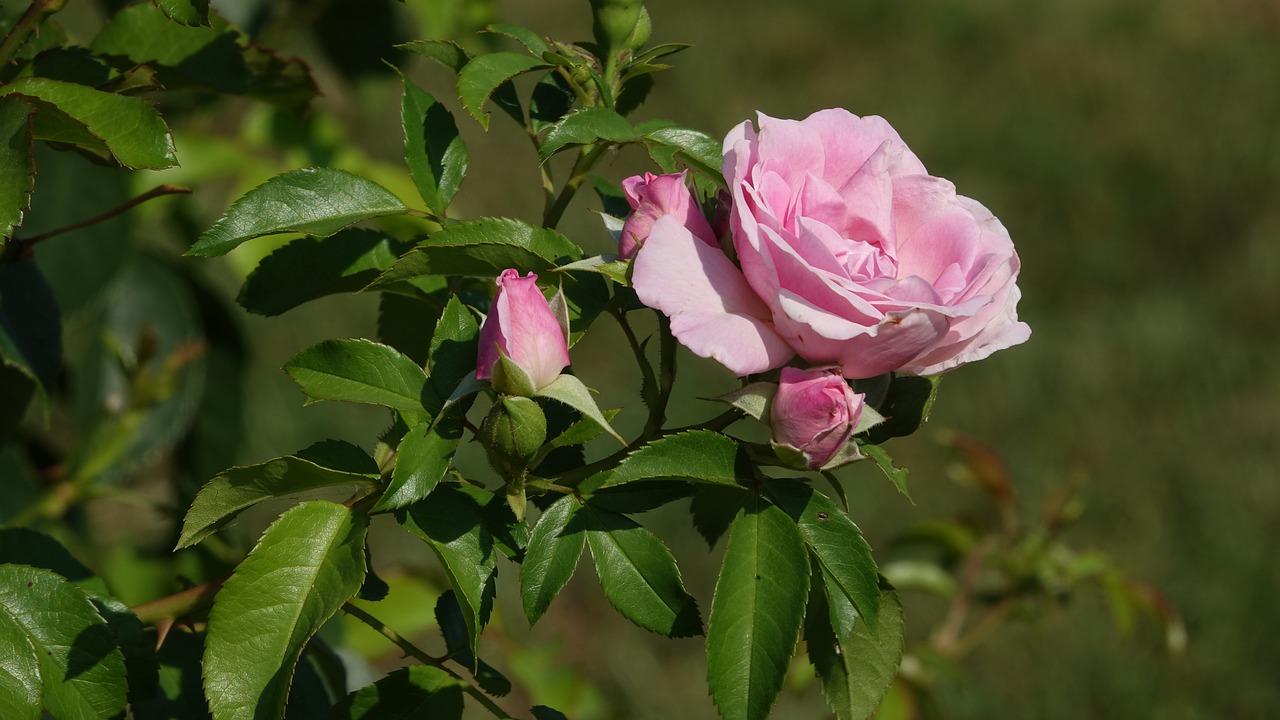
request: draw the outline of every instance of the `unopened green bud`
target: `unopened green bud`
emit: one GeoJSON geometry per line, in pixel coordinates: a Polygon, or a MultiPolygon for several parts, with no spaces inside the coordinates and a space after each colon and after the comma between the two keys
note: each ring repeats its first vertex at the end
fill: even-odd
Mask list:
{"type": "Polygon", "coordinates": [[[596,41],[605,57],[628,46],[628,42],[639,22],[643,7],[643,0],[590,0],[593,12],[593,30],[596,41]]]}
{"type": "Polygon", "coordinates": [[[517,396],[503,396],[493,406],[481,425],[479,437],[486,450],[491,465],[503,478],[513,478],[521,476],[546,439],[546,420],[542,410],[534,400],[517,396]]]}
{"type": "Polygon", "coordinates": [[[638,52],[647,43],[651,36],[652,30],[652,23],[647,9],[642,7],[638,20],[631,34],[626,43],[626,49],[633,53],[638,52]]]}

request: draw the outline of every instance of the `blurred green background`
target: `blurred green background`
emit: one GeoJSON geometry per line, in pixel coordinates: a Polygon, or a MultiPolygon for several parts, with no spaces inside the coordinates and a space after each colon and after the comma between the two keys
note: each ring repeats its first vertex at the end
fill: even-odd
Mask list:
{"type": "MultiPolygon", "coordinates": [[[[947,480],[952,455],[935,440],[941,428],[956,428],[994,447],[1011,469],[1021,508],[1033,515],[1053,489],[1072,477],[1086,478],[1087,511],[1068,537],[1076,547],[1108,552],[1119,566],[1160,586],[1185,618],[1189,643],[1184,657],[1171,660],[1153,623],[1122,638],[1099,594],[1082,594],[1031,618],[1016,615],[973,655],[961,676],[941,679],[939,702],[946,718],[1265,718],[1280,710],[1280,367],[1280,6],[1270,0],[824,0],[787,4],[762,0],[649,0],[656,42],[689,42],[636,118],[666,117],[717,136],[758,112],[795,119],[833,105],[887,118],[928,167],[989,207],[1009,228],[1023,261],[1021,315],[1034,329],[1030,342],[948,375],[931,422],[918,435],[889,444],[897,460],[910,467],[917,506],[911,506],[871,469],[845,471],[857,521],[878,551],[889,536],[926,517],[981,512],[982,502],[947,480]]],[[[446,102],[454,100],[447,73],[391,50],[391,44],[421,37],[465,37],[490,20],[516,22],[563,39],[587,39],[591,26],[585,0],[282,2],[212,2],[267,44],[309,60],[324,94],[306,122],[245,102],[170,107],[183,167],[160,178],[197,187],[181,223],[156,221],[146,242],[176,255],[242,191],[285,169],[326,162],[366,173],[407,197],[413,192],[400,163],[399,80],[379,59],[385,56],[446,102]]],[[[510,595],[487,643],[496,665],[506,653],[511,673],[570,699],[583,717],[710,718],[700,641],[654,638],[611,613],[586,566],[531,634],[510,595]]],[[[321,404],[309,408],[278,367],[295,352],[322,338],[373,334],[376,304],[342,296],[270,320],[235,311],[256,371],[245,380],[244,445],[239,457],[210,460],[216,467],[289,453],[327,436],[370,445],[385,421],[375,412],[321,404]]],[[[541,204],[533,151],[514,125],[497,116],[488,137],[458,113],[473,159],[455,213],[535,217],[541,204]]],[[[587,381],[603,390],[602,405],[639,408],[629,364],[615,383],[617,331],[605,321],[574,353],[587,381]]],[[[672,544],[694,594],[708,607],[719,548],[708,555],[677,509],[647,520],[672,544]]],[[[183,261],[225,298],[270,243],[259,240],[219,263],[183,261]]],[[[561,228],[589,250],[608,251],[608,241],[583,194],[561,228]]],[[[777,708],[779,718],[822,717],[825,705],[801,672],[777,708]]],[[[682,389],[701,396],[733,385],[728,373],[686,354],[682,389]]],[[[937,600],[907,595],[909,638],[920,641],[941,610],[937,600]]],[[[628,151],[598,170],[612,181],[649,168],[638,151],[628,151]]],[[[425,565],[421,546],[376,559],[385,567],[425,565]]],[[[87,40],[99,20],[88,2],[67,22],[87,40]]],[[[690,404],[675,421],[703,417],[708,410],[690,404]]],[[[51,169],[36,188],[53,197],[51,169]]],[[[516,568],[503,566],[508,593],[516,568]]],[[[139,554],[164,551],[141,542],[139,554]]]]}

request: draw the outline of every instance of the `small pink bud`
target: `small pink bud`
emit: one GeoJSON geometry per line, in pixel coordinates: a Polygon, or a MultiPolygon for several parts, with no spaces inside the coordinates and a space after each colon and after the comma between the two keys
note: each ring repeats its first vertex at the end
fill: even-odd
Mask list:
{"type": "Polygon", "coordinates": [[[619,240],[619,257],[624,260],[630,259],[649,236],[653,224],[659,219],[667,215],[675,216],[692,234],[712,246],[716,246],[715,235],[701,211],[699,204],[686,185],[684,173],[655,176],[649,172],[641,176],[634,176],[622,181],[623,188],[633,212],[628,216],[619,240]]]}
{"type": "Polygon", "coordinates": [[[803,370],[787,367],[782,369],[781,380],[770,411],[774,442],[800,451],[804,455],[808,469],[821,468],[834,458],[849,442],[861,418],[865,395],[854,393],[837,370],[803,370]]]}
{"type": "Polygon", "coordinates": [[[476,379],[487,380],[492,379],[495,365],[503,355],[516,364],[528,377],[534,391],[540,390],[555,381],[570,361],[564,331],[536,283],[537,275],[530,273],[522,278],[516,269],[507,269],[496,279],[497,294],[480,331],[476,379]]]}

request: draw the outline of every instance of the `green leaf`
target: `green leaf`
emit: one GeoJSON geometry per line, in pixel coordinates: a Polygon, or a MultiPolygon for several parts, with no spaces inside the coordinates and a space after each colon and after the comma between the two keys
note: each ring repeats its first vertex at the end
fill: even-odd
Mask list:
{"type": "Polygon", "coordinates": [[[552,383],[537,391],[536,396],[553,399],[571,407],[597,424],[620,442],[626,445],[625,441],[612,427],[602,413],[587,387],[577,377],[567,374],[562,374],[552,383]]]}
{"type": "Polygon", "coordinates": [[[708,686],[724,720],[761,720],[767,716],[779,692],[794,650],[804,615],[805,601],[809,588],[809,567],[803,542],[792,520],[781,510],[758,497],[744,507],[733,522],[721,570],[714,593],[707,637],[708,686]]]}
{"type": "MultiPolygon", "coordinates": [[[[512,78],[524,73],[552,67],[540,58],[521,53],[509,52],[496,52],[479,55],[469,60],[459,73],[457,87],[460,100],[469,113],[487,130],[489,123],[489,114],[483,109],[491,95],[512,78]]],[[[500,103],[501,107],[520,123],[524,122],[523,114],[518,105],[513,108],[508,103],[500,103]]]]}
{"type": "Polygon", "coordinates": [[[531,625],[535,624],[555,597],[573,575],[583,550],[586,538],[577,499],[571,496],[564,496],[545,510],[531,532],[527,550],[520,571],[521,596],[526,615],[531,625]]]}
{"type": "MultiPolygon", "coordinates": [[[[398,294],[388,291],[380,293],[377,339],[404,354],[416,363],[425,366],[428,359],[431,337],[421,329],[437,324],[444,304],[433,298],[398,294]]],[[[439,286],[440,295],[448,297],[445,278],[425,278],[439,286]]]]}
{"type": "Polygon", "coordinates": [[[256,720],[282,717],[294,669],[307,642],[334,613],[359,590],[366,572],[364,547],[368,516],[327,500],[307,501],[289,510],[267,528],[257,546],[238,567],[219,592],[209,617],[204,658],[204,687],[215,720],[256,720]]]}
{"type": "Polygon", "coordinates": [[[530,97],[529,118],[531,127],[535,133],[542,133],[548,127],[562,118],[569,112],[576,100],[576,96],[557,72],[552,71],[545,74],[534,87],[530,97]]]}
{"type": "Polygon", "coordinates": [[[904,631],[902,609],[895,592],[887,584],[881,586],[881,611],[878,625],[873,631],[868,623],[857,623],[851,635],[841,640],[833,632],[826,606],[826,597],[821,593],[812,593],[805,624],[805,637],[810,659],[817,671],[826,698],[840,720],[864,720],[874,713],[894,679],[902,656],[904,631]]]}
{"type": "MultiPolygon", "coordinates": [[[[0,396],[6,399],[0,405],[0,447],[4,447],[25,416],[27,408],[36,395],[37,383],[28,371],[4,361],[3,352],[0,352],[0,396]]],[[[5,511],[0,511],[0,521],[6,520],[20,512],[11,506],[9,511],[13,514],[7,517],[5,511]]]]}
{"type": "Polygon", "coordinates": [[[0,242],[12,235],[14,230],[22,224],[24,214],[30,207],[30,198],[35,182],[35,167],[32,142],[32,116],[36,109],[22,97],[0,97],[0,242]]]}
{"type": "Polygon", "coordinates": [[[210,718],[201,681],[201,663],[203,651],[203,641],[194,633],[175,627],[170,630],[158,651],[159,669],[159,691],[153,700],[133,704],[132,709],[136,720],[206,720],[210,718]]]}
{"type": "Polygon", "coordinates": [[[284,369],[308,396],[309,401],[332,400],[381,405],[408,413],[424,413],[424,394],[427,390],[427,376],[420,366],[391,347],[363,339],[336,339],[326,341],[300,352],[284,365],[284,369]]]}
{"type": "MultiPolygon", "coordinates": [[[[697,169],[722,186],[726,183],[721,172],[723,160],[721,142],[705,133],[687,128],[671,126],[661,128],[648,132],[645,136],[645,140],[655,161],[659,161],[663,151],[673,160],[680,160],[697,169]]],[[[666,167],[666,172],[674,171],[674,167],[666,167]]]]}
{"type": "Polygon", "coordinates": [[[734,392],[713,399],[726,403],[763,422],[769,422],[768,416],[772,400],[776,394],[778,387],[776,383],[762,382],[756,382],[748,385],[734,392]]]}
{"type": "Polygon", "coordinates": [[[894,375],[890,383],[886,397],[877,410],[886,418],[884,422],[870,429],[867,436],[867,441],[874,444],[880,444],[891,438],[911,435],[927,420],[935,400],[941,376],[924,377],[905,375],[894,375]]]}
{"type": "Polygon", "coordinates": [[[483,660],[476,657],[469,641],[469,632],[464,615],[453,590],[449,590],[442,594],[437,601],[435,608],[435,615],[437,624],[445,641],[447,653],[450,659],[471,670],[478,684],[485,692],[498,697],[504,696],[511,691],[512,685],[504,675],[483,660]]]}
{"type": "Polygon", "coordinates": [[[699,485],[693,495],[690,504],[691,519],[695,528],[707,543],[709,548],[713,548],[723,534],[729,530],[732,522],[748,497],[746,488],[741,486],[715,485],[699,485]]]}
{"type": "Polygon", "coordinates": [[[128,687],[127,698],[130,703],[136,703],[156,696],[158,681],[158,663],[155,648],[155,637],[149,634],[128,606],[112,597],[90,593],[90,598],[100,615],[105,619],[117,645],[123,653],[128,687]]]}
{"type": "Polygon", "coordinates": [[[404,507],[427,497],[448,471],[462,435],[462,426],[455,419],[446,419],[436,423],[422,423],[410,429],[398,446],[396,462],[389,485],[374,507],[372,512],[383,512],[404,507]]]}
{"type": "Polygon", "coordinates": [[[576,110],[551,126],[541,144],[539,150],[540,159],[544,162],[560,150],[571,145],[588,145],[602,140],[613,143],[626,143],[638,141],[639,137],[629,122],[616,112],[607,108],[593,107],[576,110]]]}
{"type": "Polygon", "coordinates": [[[199,491],[186,515],[177,549],[192,545],[231,523],[242,511],[262,501],[340,485],[356,485],[371,490],[377,487],[379,476],[377,464],[356,446],[341,441],[327,440],[313,445],[295,455],[281,457],[255,465],[229,468],[213,478],[199,491]]]}
{"type": "MultiPolygon", "coordinates": [[[[582,419],[572,424],[548,443],[551,448],[555,449],[575,446],[584,444],[594,439],[604,432],[603,428],[593,421],[586,419],[582,419]]],[[[610,422],[615,418],[621,409],[610,409],[602,411],[602,415],[610,422]]]]}
{"type": "Polygon", "coordinates": [[[513,38],[522,44],[533,54],[540,57],[550,49],[543,37],[533,30],[519,25],[507,23],[492,23],[485,28],[485,32],[500,34],[513,38]]]}
{"type": "Polygon", "coordinates": [[[892,457],[880,446],[869,443],[860,443],[859,447],[863,453],[874,461],[877,466],[895,486],[899,492],[914,504],[907,485],[909,471],[905,468],[899,468],[894,465],[892,457]]]}
{"type": "Polygon", "coordinates": [[[125,167],[136,169],[161,169],[173,166],[177,161],[169,129],[155,109],[145,100],[100,91],[83,85],[37,77],[25,77],[0,87],[0,95],[18,95],[29,99],[38,109],[32,126],[35,139],[74,145],[102,158],[112,160],[125,167]]]}
{"type": "Polygon", "coordinates": [[[0,692],[16,693],[19,700],[14,706],[29,712],[30,661],[25,653],[33,652],[43,683],[43,705],[58,720],[94,720],[124,715],[126,702],[126,686],[124,658],[109,628],[85,593],[52,571],[20,565],[2,565],[0,569],[0,647],[14,649],[15,660],[8,660],[9,653],[0,653],[0,668],[12,669],[12,681],[0,680],[0,692]]]}
{"type": "Polygon", "coordinates": [[[861,615],[872,628],[876,628],[880,594],[877,567],[870,547],[859,528],[826,496],[799,480],[781,479],[766,481],[765,488],[770,498],[795,521],[802,537],[821,565],[823,572],[837,583],[835,589],[847,596],[861,615]]]}
{"type": "Polygon", "coordinates": [[[403,80],[402,121],[405,137],[405,157],[411,175],[425,204],[440,217],[444,216],[466,173],[469,155],[451,113],[430,95],[404,76],[403,80]]]}
{"type": "Polygon", "coordinates": [[[506,218],[487,217],[450,225],[431,235],[370,285],[370,289],[380,289],[402,281],[428,275],[458,275],[492,279],[508,268],[518,268],[523,271],[541,272],[556,267],[562,260],[575,260],[582,257],[582,250],[558,232],[534,226],[519,220],[506,218]]]}
{"type": "Polygon", "coordinates": [[[661,540],[627,516],[605,510],[587,503],[582,510],[587,540],[600,584],[611,604],[625,617],[642,628],[670,637],[685,637],[702,634],[702,623],[695,599],[685,590],[675,559],[661,540]]]}
{"type": "Polygon", "coordinates": [[[429,386],[432,392],[427,403],[427,412],[434,416],[440,412],[445,403],[464,379],[474,376],[476,369],[479,326],[474,316],[457,296],[451,296],[431,336],[428,365],[429,369],[429,386]]]}
{"type": "Polygon", "coordinates": [[[602,487],[616,486],[640,480],[678,478],[689,482],[727,485],[737,485],[739,479],[751,477],[750,461],[745,452],[735,440],[719,433],[703,430],[693,430],[666,437],[649,443],[627,456],[603,483],[602,487]]]}
{"type": "Polygon", "coordinates": [[[292,171],[275,177],[246,193],[187,251],[188,255],[211,257],[225,254],[249,239],[282,232],[298,232],[327,237],[356,222],[389,215],[403,214],[407,209],[394,194],[368,179],[334,168],[315,167],[292,171]]]}
{"type": "Polygon", "coordinates": [[[155,4],[172,20],[183,25],[193,26],[209,24],[209,0],[154,0],[155,4]]]}
{"type": "Polygon", "coordinates": [[[17,369],[38,383],[46,393],[53,388],[62,364],[62,327],[60,314],[52,289],[38,266],[31,262],[0,264],[0,362],[17,369]]]}
{"type": "Polygon", "coordinates": [[[93,572],[73,556],[61,543],[48,535],[25,528],[2,528],[0,532],[0,564],[20,564],[49,570],[92,591],[106,592],[106,585],[95,578],[93,572]]]}
{"type": "Polygon", "coordinates": [[[401,243],[384,233],[368,229],[349,228],[327,237],[304,237],[290,242],[261,260],[240,289],[236,302],[251,312],[267,316],[278,315],[314,299],[332,294],[358,291],[393,264],[403,250],[401,243]]]}
{"type": "Polygon", "coordinates": [[[446,40],[426,39],[395,45],[396,48],[406,50],[433,60],[456,73],[460,73],[470,60],[472,56],[454,41],[446,40]]]}
{"type": "Polygon", "coordinates": [[[443,670],[425,665],[412,665],[393,672],[372,684],[353,692],[331,709],[327,720],[417,720],[425,718],[444,720],[462,717],[463,705],[462,684],[443,670]]]}
{"type": "Polygon", "coordinates": [[[403,509],[398,517],[404,528],[426,542],[439,558],[455,592],[466,622],[470,649],[474,656],[480,632],[488,620],[492,603],[496,573],[496,556],[493,538],[484,522],[483,508],[476,498],[452,483],[439,485],[426,499],[403,509]]]}
{"type": "Polygon", "coordinates": [[[37,654],[24,628],[15,622],[8,613],[0,608],[0,706],[16,720],[39,720],[42,716],[41,708],[42,684],[37,654]]]}

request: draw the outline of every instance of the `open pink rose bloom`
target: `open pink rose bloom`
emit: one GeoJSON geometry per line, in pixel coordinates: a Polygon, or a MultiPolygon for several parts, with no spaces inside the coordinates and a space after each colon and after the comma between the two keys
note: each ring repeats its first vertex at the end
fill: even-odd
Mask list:
{"type": "Polygon", "coordinates": [[[564,332],[536,282],[538,276],[532,273],[522,278],[515,269],[507,269],[496,279],[497,293],[480,332],[476,379],[487,380],[492,378],[494,366],[504,354],[525,372],[535,390],[540,390],[555,381],[570,361],[564,332]]]}
{"type": "Polygon", "coordinates": [[[949,181],[931,176],[886,120],[830,108],[797,122],[759,115],[758,130],[749,121],[731,131],[724,142],[724,173],[731,194],[730,231],[738,265],[705,237],[706,218],[688,219],[688,207],[667,185],[662,188],[663,205],[674,209],[650,221],[647,237],[634,233],[640,248],[634,260],[633,285],[641,301],[669,315],[673,334],[696,354],[715,359],[741,376],[778,368],[798,355],[810,364],[838,366],[845,378],[866,378],[892,371],[923,375],[939,373],[1027,340],[1031,329],[1017,319],[1019,261],[1007,231],[984,206],[957,193],[949,181]]]}

